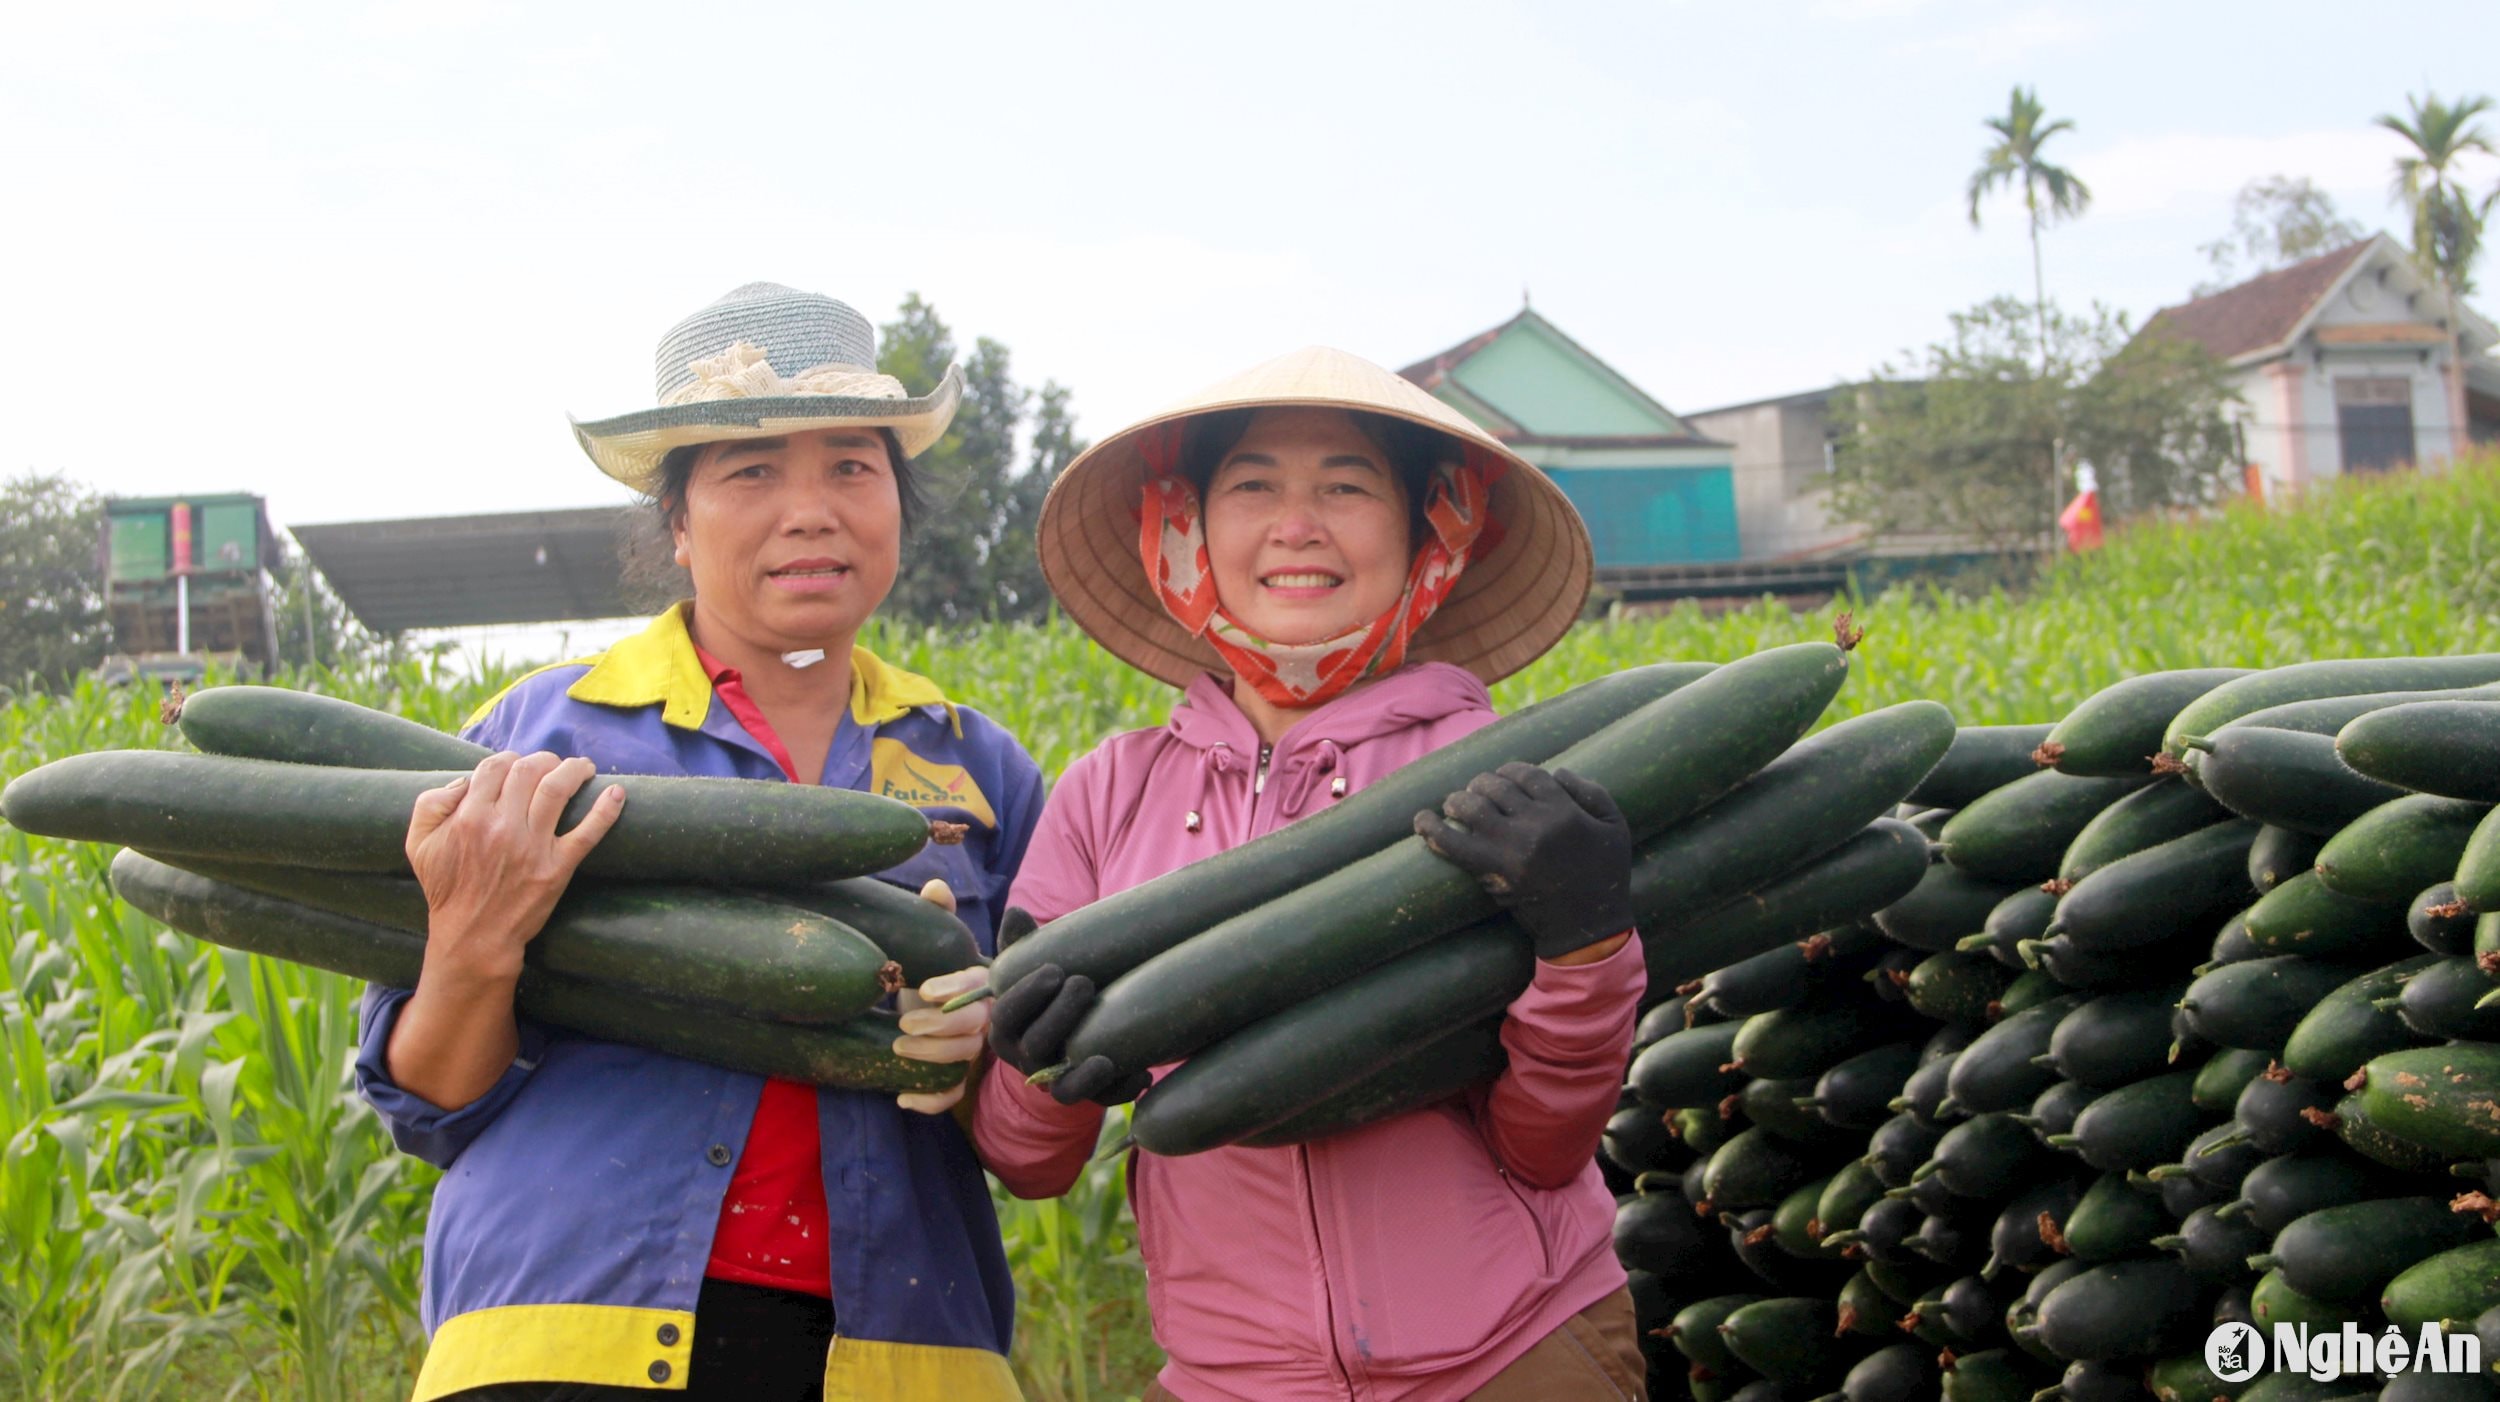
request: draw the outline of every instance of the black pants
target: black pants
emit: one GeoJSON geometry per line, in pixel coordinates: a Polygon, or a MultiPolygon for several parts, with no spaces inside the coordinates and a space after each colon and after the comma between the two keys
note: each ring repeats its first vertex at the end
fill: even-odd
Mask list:
{"type": "MultiPolygon", "coordinates": [[[[708,1278],[701,1285],[686,1390],[680,1395],[689,1402],[821,1402],[824,1370],[836,1320],[832,1303],[823,1298],[708,1278]]],[[[492,1385],[455,1394],[457,1402],[646,1402],[655,1395],[651,1390],[557,1382],[524,1382],[492,1385]]]]}

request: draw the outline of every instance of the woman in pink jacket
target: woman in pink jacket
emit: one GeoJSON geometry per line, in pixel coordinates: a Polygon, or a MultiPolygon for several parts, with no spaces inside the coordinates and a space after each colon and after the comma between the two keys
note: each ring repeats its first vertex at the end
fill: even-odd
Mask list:
{"type": "MultiPolygon", "coordinates": [[[[1042,566],[1061,605],[1106,649],[1186,691],[1166,726],[1116,736],[1070,766],[1052,793],[1009,900],[1045,921],[1290,823],[1494,719],[1485,685],[1531,661],[1568,629],[1586,593],[1590,552],[1584,526],[1548,478],[1403,378],[1339,352],[1314,348],[1262,366],[1095,445],[1055,483],[1041,521],[1042,566]]],[[[1624,1274],[1611,1252],[1612,1202],[1592,1158],[1617,1097],[1645,973],[1629,917],[1629,835],[1602,788],[1520,764],[1473,781],[1419,828],[1440,853],[1480,876],[1537,944],[1534,983],[1506,1011],[1507,1071],[1490,1087],[1312,1144],[1131,1158],[1131,1185],[1156,1336],[1169,1358],[1149,1399],[1615,1399],[1641,1396],[1643,1371],[1624,1274]]],[[[1096,1058],[1040,1089],[1003,1070],[983,1078],[973,1122],[980,1155],[1011,1191],[1030,1198],[1064,1193],[1095,1148],[1104,1110],[1146,1089],[1096,1058]]],[[[988,1034],[999,1059],[1024,1072],[1052,1063],[1095,993],[1089,981],[1045,964],[998,998],[988,1034]]]]}

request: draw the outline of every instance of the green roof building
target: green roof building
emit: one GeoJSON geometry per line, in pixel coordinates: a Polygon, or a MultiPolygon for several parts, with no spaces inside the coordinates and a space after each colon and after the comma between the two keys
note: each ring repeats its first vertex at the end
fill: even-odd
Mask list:
{"type": "Polygon", "coordinates": [[[1529,308],[1508,321],[1401,371],[1404,376],[1479,424],[1549,475],[1573,501],[1590,530],[1601,577],[1659,567],[1734,562],[1742,555],[1731,445],[1701,435],[1665,406],[1529,308]]]}

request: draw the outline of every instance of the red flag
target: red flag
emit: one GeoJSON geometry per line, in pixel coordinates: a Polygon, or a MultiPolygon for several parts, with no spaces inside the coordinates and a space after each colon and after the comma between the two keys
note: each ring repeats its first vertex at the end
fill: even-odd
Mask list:
{"type": "Polygon", "coordinates": [[[2102,515],[2096,489],[2086,489],[2079,492],[2059,516],[2058,523],[2065,534],[2068,548],[2074,552],[2101,547],[2103,541],[2102,515]]]}

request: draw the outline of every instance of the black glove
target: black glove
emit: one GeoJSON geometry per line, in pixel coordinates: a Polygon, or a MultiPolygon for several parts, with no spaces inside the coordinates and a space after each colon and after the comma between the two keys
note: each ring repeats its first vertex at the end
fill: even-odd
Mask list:
{"type": "Polygon", "coordinates": [[[1521,761],[1478,776],[1444,801],[1441,813],[1420,812],[1413,826],[1432,851],[1473,874],[1528,932],[1539,958],[1552,959],[1629,930],[1633,924],[1630,891],[1631,831],[1602,786],[1564,770],[1549,772],[1521,761]]]}
{"type": "Polygon", "coordinates": [[[1068,1069],[1051,1083],[1051,1094],[1063,1105],[1089,1100],[1107,1107],[1127,1103],[1141,1097],[1152,1084],[1151,1071],[1142,1071],[1123,1077],[1108,1057],[1096,1055],[1068,1069]]]}
{"type": "Polygon", "coordinates": [[[995,929],[995,948],[1003,954],[1009,947],[1038,929],[1039,922],[1025,909],[1010,905],[1004,911],[995,929]]]}
{"type": "MultiPolygon", "coordinates": [[[[1067,975],[1055,963],[1036,967],[997,996],[987,1037],[1000,1061],[1028,1075],[1061,1062],[1066,1043],[1093,1004],[1097,990],[1088,975],[1067,975]]],[[[1152,1080],[1146,1071],[1122,1079],[1107,1057],[1094,1056],[1060,1074],[1049,1086],[1053,1095],[1063,1105],[1091,1099],[1106,1105],[1125,1103],[1143,1093],[1152,1080]]],[[[999,945],[1002,950],[1036,927],[1028,913],[1010,906],[999,924],[999,945]]]]}
{"type": "Polygon", "coordinates": [[[1067,1040],[1093,1004],[1095,991],[1092,979],[1082,975],[1068,977],[1057,963],[1037,966],[996,997],[987,1034],[991,1048],[1001,1061],[1028,1075],[1059,1062],[1067,1040]]]}

